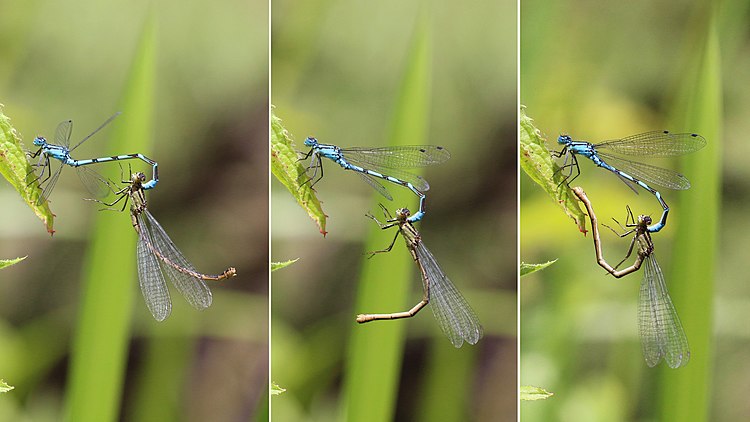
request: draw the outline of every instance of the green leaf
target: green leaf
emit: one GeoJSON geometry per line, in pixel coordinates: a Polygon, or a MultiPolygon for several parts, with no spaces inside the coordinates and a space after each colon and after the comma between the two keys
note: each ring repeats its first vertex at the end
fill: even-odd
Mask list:
{"type": "Polygon", "coordinates": [[[521,386],[519,390],[520,396],[520,400],[525,401],[530,401],[547,399],[553,395],[553,393],[547,391],[542,388],[531,386],[521,386]]]}
{"type": "Polygon", "coordinates": [[[272,272],[286,267],[298,261],[300,259],[298,258],[296,259],[290,260],[283,262],[272,262],[271,265],[271,270],[272,272]]]}
{"type": "Polygon", "coordinates": [[[327,232],[325,230],[326,216],[314,190],[307,182],[309,178],[306,173],[306,169],[299,159],[294,143],[289,134],[282,125],[280,120],[272,109],[271,122],[271,170],[273,174],[287,189],[317,225],[320,232],[325,236],[327,232]]]}
{"type": "Polygon", "coordinates": [[[277,395],[279,395],[287,391],[274,382],[272,382],[271,385],[270,393],[272,396],[277,395]]]}
{"type": "Polygon", "coordinates": [[[520,268],[520,276],[523,276],[543,269],[556,262],[556,258],[555,260],[549,261],[545,263],[539,264],[533,264],[521,263],[520,268]]]}
{"type": "Polygon", "coordinates": [[[54,215],[49,208],[49,202],[45,201],[40,205],[36,205],[42,193],[39,183],[35,179],[34,169],[31,164],[28,157],[23,148],[20,137],[10,123],[10,119],[0,111],[0,173],[16,190],[27,204],[44,223],[48,232],[53,235],[54,215]]]}
{"type": "Polygon", "coordinates": [[[25,259],[26,257],[25,255],[24,257],[20,257],[15,259],[5,260],[0,260],[0,269],[11,266],[25,259]]]}
{"type": "Polygon", "coordinates": [[[5,393],[10,391],[14,389],[15,387],[8,385],[4,380],[0,379],[0,393],[5,393]]]}
{"type": "Polygon", "coordinates": [[[555,202],[562,207],[566,214],[573,219],[581,232],[585,233],[585,221],[584,214],[579,205],[577,198],[565,181],[560,168],[552,158],[551,153],[547,148],[540,132],[533,124],[533,120],[526,115],[525,108],[523,105],[520,111],[520,132],[519,136],[520,146],[520,161],[522,170],[535,182],[544,189],[555,202]]]}

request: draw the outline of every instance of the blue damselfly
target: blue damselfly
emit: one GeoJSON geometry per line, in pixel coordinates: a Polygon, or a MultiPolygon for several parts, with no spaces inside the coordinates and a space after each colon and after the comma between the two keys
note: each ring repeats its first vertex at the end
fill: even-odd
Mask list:
{"type": "Polygon", "coordinates": [[[39,162],[35,165],[41,169],[36,178],[40,185],[44,185],[38,204],[42,203],[48,199],[51,192],[55,186],[64,166],[70,166],[76,168],[81,181],[90,193],[96,197],[101,198],[107,195],[111,190],[110,183],[99,174],[85,166],[92,164],[133,159],[140,159],[152,166],[153,176],[151,180],[143,184],[143,189],[153,189],[158,182],[158,164],[144,155],[137,153],[81,160],[72,159],[71,153],[82,144],[102,129],[121,113],[117,112],[95,130],[72,147],[70,145],[70,139],[72,132],[72,120],[67,120],[60,123],[55,133],[54,143],[49,143],[46,138],[40,136],[35,138],[33,144],[40,148],[30,156],[34,158],[39,157],[39,162]],[[50,158],[59,160],[62,164],[53,174],[50,163],[50,158]]]}
{"type": "Polygon", "coordinates": [[[605,152],[610,151],[623,155],[653,157],[661,157],[678,156],[696,151],[705,146],[706,141],[702,136],[692,133],[672,133],[668,131],[653,131],[595,144],[584,141],[574,141],[569,135],[561,135],[557,142],[563,146],[562,151],[553,153],[559,157],[565,155],[566,159],[562,168],[574,167],[578,173],[568,181],[568,185],[581,173],[576,156],[580,155],[588,158],[596,165],[614,173],[629,187],[638,194],[637,190],[632,184],[638,185],[653,194],[664,210],[658,223],[648,226],[648,232],[657,232],[665,226],[668,214],[670,209],[658,191],[649,186],[646,182],[678,190],[689,189],[690,183],[684,175],[670,170],[615,156],[605,152]],[[572,163],[566,162],[570,156],[572,163]]]}
{"type": "Polygon", "coordinates": [[[306,159],[312,157],[309,168],[315,169],[311,179],[313,185],[323,178],[323,171],[321,157],[325,157],[335,162],[345,169],[357,172],[362,178],[366,182],[382,195],[389,200],[393,199],[389,192],[376,178],[385,180],[406,187],[419,197],[419,211],[409,218],[410,223],[421,220],[425,213],[425,192],[429,189],[429,185],[425,179],[420,176],[409,173],[400,169],[422,167],[442,163],[450,158],[450,154],[444,147],[428,145],[381,147],[356,147],[344,148],[328,144],[321,144],[315,138],[309,137],[303,143],[312,149],[301,159],[306,159]]]}

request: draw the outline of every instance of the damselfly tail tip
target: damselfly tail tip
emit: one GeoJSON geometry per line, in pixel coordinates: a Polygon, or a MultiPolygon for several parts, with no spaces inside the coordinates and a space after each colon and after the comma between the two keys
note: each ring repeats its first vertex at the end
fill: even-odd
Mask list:
{"type": "Polygon", "coordinates": [[[228,278],[226,279],[233,277],[237,275],[235,267],[229,267],[228,269],[224,271],[223,276],[223,278],[228,278]]]}
{"type": "Polygon", "coordinates": [[[370,320],[366,314],[358,314],[356,318],[356,322],[361,324],[364,323],[369,322],[370,320]]]}

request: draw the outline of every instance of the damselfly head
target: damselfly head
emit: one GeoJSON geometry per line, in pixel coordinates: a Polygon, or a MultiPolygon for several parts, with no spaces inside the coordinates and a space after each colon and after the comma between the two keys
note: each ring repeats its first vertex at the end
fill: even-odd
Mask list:
{"type": "Polygon", "coordinates": [[[45,138],[40,136],[41,137],[37,137],[33,140],[33,144],[36,146],[43,146],[48,143],[47,142],[45,138]]]}
{"type": "Polygon", "coordinates": [[[318,142],[316,138],[312,137],[309,137],[305,139],[304,144],[305,145],[309,147],[314,147],[318,145],[318,142]]]}
{"type": "Polygon", "coordinates": [[[647,226],[651,224],[652,222],[652,218],[648,215],[640,215],[638,218],[638,224],[641,225],[645,225],[647,226]]]}
{"type": "Polygon", "coordinates": [[[131,177],[131,184],[135,184],[140,185],[144,182],[145,182],[146,178],[145,174],[142,172],[134,172],[131,177]]]}
{"type": "Polygon", "coordinates": [[[403,219],[408,218],[411,214],[409,209],[405,208],[401,208],[396,210],[396,217],[399,219],[403,219]]]}
{"type": "Polygon", "coordinates": [[[568,144],[571,142],[572,142],[572,138],[568,135],[567,134],[563,134],[558,137],[558,143],[563,145],[568,144]]]}

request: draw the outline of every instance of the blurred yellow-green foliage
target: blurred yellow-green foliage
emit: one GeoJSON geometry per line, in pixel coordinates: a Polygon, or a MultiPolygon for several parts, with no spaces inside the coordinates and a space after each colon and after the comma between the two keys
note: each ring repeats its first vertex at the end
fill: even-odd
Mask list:
{"type": "MultiPolygon", "coordinates": [[[[149,208],[195,268],[213,274],[233,265],[239,270],[237,278],[213,286],[214,304],[204,312],[196,312],[173,290],[173,315],[163,323],[154,322],[141,298],[137,277],[132,276],[132,308],[127,318],[123,373],[92,387],[117,394],[113,418],[136,420],[232,420],[265,415],[267,394],[268,166],[268,2],[227,1],[203,7],[175,1],[114,3],[83,1],[65,2],[17,2],[2,8],[0,15],[0,102],[29,149],[34,135],[51,136],[60,120],[74,119],[73,144],[120,108],[138,87],[126,86],[150,14],[155,62],[148,71],[155,81],[151,93],[154,126],[148,140],[136,143],[150,146],[149,151],[108,150],[109,135],[128,133],[129,116],[125,113],[74,152],[77,159],[142,151],[159,162],[160,183],[149,195],[149,208]]],[[[70,363],[79,352],[70,347],[86,322],[106,327],[114,316],[107,311],[93,317],[81,313],[80,305],[94,293],[84,289],[83,279],[91,273],[90,248],[95,229],[114,223],[130,227],[128,213],[98,212],[98,205],[81,200],[88,196],[71,168],[64,171],[49,204],[56,215],[54,238],[50,238],[10,186],[0,182],[0,257],[29,256],[25,261],[0,271],[0,375],[16,389],[0,399],[0,420],[60,420],[65,409],[70,410],[70,363]]],[[[127,256],[130,269],[111,267],[112,274],[135,271],[135,248],[105,244],[105,255],[127,256]]],[[[118,164],[102,164],[96,170],[117,181],[122,174],[118,164]]],[[[97,290],[110,288],[106,275],[93,285],[97,290]]],[[[89,414],[96,415],[101,404],[92,396],[89,414]]],[[[88,362],[92,369],[111,362],[88,362]]],[[[133,161],[134,170],[149,171],[133,161]]]]}
{"type": "MultiPolygon", "coordinates": [[[[656,251],[693,352],[689,365],[676,371],[663,366],[650,370],[642,359],[637,331],[637,301],[641,272],[615,280],[596,264],[591,238],[586,238],[539,187],[522,174],[520,211],[521,259],[526,262],[544,262],[557,258],[555,265],[521,279],[521,385],[538,385],[556,394],[548,400],[522,404],[522,421],[580,420],[746,420],[750,413],[743,391],[749,374],[745,359],[750,350],[750,334],[745,323],[750,303],[744,268],[748,246],[745,211],[750,198],[748,166],[744,162],[749,147],[743,136],[750,128],[746,116],[750,103],[750,90],[747,85],[750,45],[747,31],[748,3],[723,1],[720,8],[709,2],[613,2],[524,0],[521,18],[521,102],[547,138],[549,149],[559,149],[555,141],[562,132],[593,143],[655,129],[700,132],[710,144],[702,150],[674,162],[650,161],[657,165],[683,170],[694,186],[686,192],[660,191],[672,207],[667,228],[654,235],[656,251]]],[[[660,215],[661,209],[655,199],[645,191],[636,196],[614,176],[581,159],[581,176],[573,183],[585,188],[601,223],[624,219],[627,203],[639,214],[660,215]]],[[[620,239],[602,230],[605,259],[617,263],[625,254],[629,240],[620,239]]]]}
{"type": "Polygon", "coordinates": [[[386,185],[396,200],[388,202],[353,174],[324,161],[325,178],[315,186],[328,218],[325,239],[281,184],[272,181],[272,261],[300,258],[296,263],[272,274],[272,379],[287,391],[271,399],[274,420],[353,420],[370,405],[369,420],[515,420],[516,411],[516,154],[516,2],[481,2],[472,4],[320,1],[308,2],[274,1],[272,7],[272,95],[275,111],[300,148],[307,135],[341,146],[384,146],[394,134],[405,133],[404,125],[424,126],[425,140],[398,139],[405,144],[429,143],[445,146],[453,155],[447,163],[423,171],[431,186],[427,196],[427,215],[417,228],[451,280],[469,301],[485,327],[485,337],[476,345],[454,349],[426,308],[413,319],[356,325],[356,313],[396,311],[401,309],[369,309],[361,292],[374,286],[360,284],[361,274],[374,274],[387,286],[404,267],[409,270],[405,307],[410,307],[422,297],[419,277],[400,238],[390,255],[407,259],[407,266],[390,267],[383,255],[367,260],[365,241],[384,249],[395,233],[374,233],[374,223],[363,216],[367,212],[379,213],[378,200],[392,209],[406,205],[416,210],[416,197],[405,189],[386,185]],[[395,347],[367,340],[376,332],[392,340],[404,332],[407,340],[395,347]],[[414,55],[423,54],[422,42],[429,51],[423,78],[409,79],[420,65],[414,55]],[[371,362],[358,362],[352,351],[363,348],[376,357],[371,362]],[[426,116],[404,104],[422,107],[422,94],[426,96],[426,116]],[[394,382],[381,380],[396,366],[394,382]],[[368,405],[359,399],[369,392],[372,399],[368,405]],[[427,92],[420,90],[427,77],[427,92]]]}

